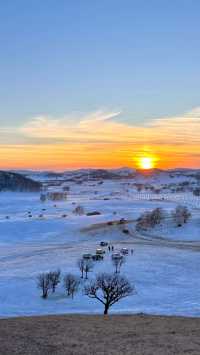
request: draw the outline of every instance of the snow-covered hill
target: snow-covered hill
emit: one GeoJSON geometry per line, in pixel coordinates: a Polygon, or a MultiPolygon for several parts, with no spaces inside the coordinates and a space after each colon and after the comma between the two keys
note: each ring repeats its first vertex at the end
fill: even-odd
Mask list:
{"type": "Polygon", "coordinates": [[[123,167],[125,168],[111,169],[82,169],[65,171],[61,172],[49,171],[20,171],[20,173],[35,180],[43,181],[50,180],[76,180],[83,181],[103,179],[113,180],[116,179],[125,179],[123,178],[131,179],[132,181],[141,183],[164,184],[177,183],[185,181],[199,181],[200,177],[200,170],[188,169],[161,170],[160,169],[142,170],[138,170],[131,168],[123,167]]]}
{"type": "MultiPolygon", "coordinates": [[[[138,192],[136,186],[136,178],[88,179],[80,184],[77,179],[64,181],[62,185],[54,176],[49,181],[52,190],[57,188],[56,181],[61,189],[65,186],[69,187],[67,200],[54,202],[50,200],[40,201],[40,193],[32,193],[0,192],[0,316],[8,316],[59,313],[99,313],[103,311],[100,304],[91,302],[80,290],[73,300],[66,296],[61,282],[55,295],[50,295],[48,299],[44,301],[40,296],[40,292],[37,288],[36,277],[41,272],[61,268],[63,276],[66,272],[81,275],[77,266],[77,260],[85,253],[95,253],[101,241],[107,241],[117,252],[123,247],[128,247],[129,253],[121,271],[136,287],[137,294],[120,302],[112,308],[112,312],[134,313],[141,312],[157,314],[200,316],[199,294],[200,290],[200,280],[198,276],[200,264],[199,250],[200,246],[200,198],[189,192],[172,193],[166,192],[156,193],[144,190],[138,192]],[[135,230],[136,219],[145,211],[160,207],[164,208],[169,214],[178,204],[187,205],[192,214],[192,218],[187,225],[176,229],[172,224],[150,231],[148,236],[140,234],[135,230]],[[73,212],[78,205],[83,207],[84,213],[80,215],[73,212]],[[123,219],[128,222],[124,225],[119,222],[123,219]],[[92,215],[96,210],[99,214],[92,215]],[[133,255],[129,252],[134,249],[133,255]],[[123,231],[128,230],[128,234],[123,231]]],[[[88,275],[91,280],[97,272],[107,271],[112,272],[113,268],[110,252],[107,247],[103,262],[96,262],[93,271],[88,275]]],[[[86,171],[67,172],[68,176],[84,176],[86,171]]],[[[164,178],[165,171],[155,175],[164,178]]],[[[141,175],[140,179],[150,179],[141,175]]],[[[40,178],[46,174],[41,172],[40,178]]]]}
{"type": "Polygon", "coordinates": [[[40,191],[41,185],[40,183],[33,180],[29,177],[24,176],[21,174],[12,172],[0,171],[0,191],[27,191],[31,192],[36,191],[40,191]]]}

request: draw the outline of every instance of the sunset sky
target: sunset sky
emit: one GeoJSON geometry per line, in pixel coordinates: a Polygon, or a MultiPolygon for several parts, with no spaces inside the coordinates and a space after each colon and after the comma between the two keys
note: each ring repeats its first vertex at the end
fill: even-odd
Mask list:
{"type": "Polygon", "coordinates": [[[136,167],[140,158],[152,157],[154,165],[159,168],[191,167],[200,168],[200,27],[199,19],[200,9],[200,0],[123,0],[88,0],[82,1],[54,0],[2,1],[0,16],[0,169],[55,169],[59,170],[83,167],[118,167],[123,166],[136,167]]]}

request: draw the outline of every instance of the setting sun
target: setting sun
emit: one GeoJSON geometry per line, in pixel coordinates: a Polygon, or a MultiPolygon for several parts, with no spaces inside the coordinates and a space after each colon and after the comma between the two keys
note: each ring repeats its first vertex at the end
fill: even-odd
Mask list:
{"type": "Polygon", "coordinates": [[[152,169],[154,166],[154,159],[151,157],[141,157],[139,160],[139,167],[142,169],[152,169]]]}

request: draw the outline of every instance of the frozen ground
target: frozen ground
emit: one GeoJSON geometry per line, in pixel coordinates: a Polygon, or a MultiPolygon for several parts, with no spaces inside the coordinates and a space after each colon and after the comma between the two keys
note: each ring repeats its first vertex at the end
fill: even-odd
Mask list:
{"type": "MultiPolygon", "coordinates": [[[[133,313],[141,312],[155,314],[168,314],[200,316],[200,280],[199,276],[200,260],[200,222],[198,218],[199,199],[189,194],[155,196],[147,194],[139,194],[126,187],[126,183],[108,181],[101,185],[89,183],[85,186],[73,185],[70,190],[69,199],[65,202],[56,203],[56,208],[53,202],[40,203],[38,193],[0,193],[0,317],[23,315],[66,313],[98,313],[102,312],[101,304],[93,302],[80,292],[73,300],[66,298],[61,284],[54,296],[50,296],[46,301],[42,299],[36,285],[36,277],[39,272],[60,267],[63,273],[72,272],[78,275],[77,260],[84,252],[95,252],[101,240],[106,240],[112,243],[117,251],[123,246],[134,249],[134,254],[127,256],[127,262],[122,268],[122,274],[126,275],[135,285],[137,291],[136,295],[123,300],[112,308],[112,312],[133,313]],[[179,201],[187,203],[194,215],[194,219],[187,226],[182,229],[169,228],[156,231],[158,239],[152,236],[140,236],[134,232],[134,220],[129,224],[131,235],[124,234],[119,226],[107,226],[97,229],[92,225],[112,220],[117,220],[123,217],[132,221],[145,210],[157,207],[162,207],[169,211],[176,206],[179,201]],[[72,213],[77,204],[83,205],[87,213],[96,210],[102,213],[98,216],[77,216],[72,213]],[[28,211],[32,212],[32,218],[28,218],[28,211]],[[164,238],[165,242],[161,242],[159,238],[164,238]],[[68,217],[63,218],[64,213],[68,217]],[[43,218],[39,217],[42,212],[43,218]]],[[[97,263],[89,278],[93,278],[96,272],[112,270],[112,265],[108,250],[104,261],[97,263]]]]}

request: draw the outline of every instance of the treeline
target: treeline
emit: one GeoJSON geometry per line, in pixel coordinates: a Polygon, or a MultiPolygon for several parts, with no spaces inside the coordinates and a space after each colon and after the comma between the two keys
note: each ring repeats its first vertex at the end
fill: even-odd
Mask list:
{"type": "Polygon", "coordinates": [[[33,180],[22,175],[18,173],[8,172],[4,171],[0,171],[0,191],[11,191],[30,192],[35,192],[40,191],[41,185],[41,183],[33,180]]]}
{"type": "Polygon", "coordinates": [[[187,207],[186,206],[178,205],[174,210],[173,209],[169,215],[167,212],[161,208],[155,208],[154,210],[150,211],[146,211],[143,213],[141,215],[137,220],[136,226],[136,230],[146,230],[150,228],[154,228],[157,225],[159,225],[167,219],[171,219],[174,224],[176,227],[180,227],[184,224],[191,218],[191,214],[187,207]]]}

